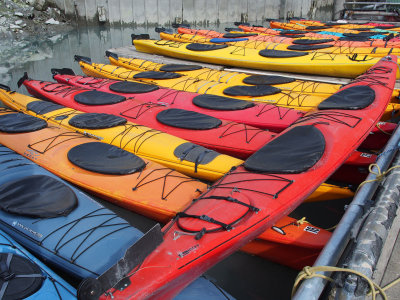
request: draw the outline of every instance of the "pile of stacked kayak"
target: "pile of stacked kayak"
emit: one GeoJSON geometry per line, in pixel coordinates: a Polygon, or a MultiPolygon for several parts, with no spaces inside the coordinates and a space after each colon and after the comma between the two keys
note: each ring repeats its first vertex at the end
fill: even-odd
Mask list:
{"type": "MultiPolygon", "coordinates": [[[[398,92],[394,87],[398,70],[397,59],[398,47],[381,47],[374,51],[366,46],[357,52],[343,52],[338,38],[327,38],[327,28],[334,27],[341,34],[353,33],[358,28],[299,21],[282,30],[242,24],[227,34],[179,27],[177,34],[160,28],[160,40],[151,40],[142,35],[132,37],[136,50],[191,60],[279,71],[350,77],[351,81],[345,85],[302,80],[274,75],[257,75],[213,69],[186,63],[162,64],[138,58],[126,57],[106,51],[110,64],[92,62],[90,58],[76,55],[75,59],[85,75],[77,75],[69,68],[52,68],[53,82],[30,78],[26,72],[19,82],[32,96],[27,96],[0,84],[0,100],[8,107],[0,109],[0,197],[1,281],[0,297],[43,299],[192,299],[234,299],[229,294],[201,275],[225,257],[240,250],[298,269],[312,264],[332,234],[328,231],[288,215],[302,203],[352,198],[357,185],[364,181],[371,165],[397,126],[389,120],[399,114],[398,92]],[[161,223],[144,233],[94,199],[92,195],[161,223]],[[79,282],[72,286],[42,262],[79,282]],[[324,27],[324,32],[313,35],[317,29],[302,30],[296,27],[324,27]],[[313,49],[290,49],[297,45],[320,45],[313,49]]],[[[387,32],[379,31],[379,35],[388,36],[387,32]]]]}

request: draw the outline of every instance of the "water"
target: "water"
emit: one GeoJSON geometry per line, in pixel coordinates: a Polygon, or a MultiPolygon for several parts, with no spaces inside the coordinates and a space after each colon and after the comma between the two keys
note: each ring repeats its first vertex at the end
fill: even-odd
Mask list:
{"type": "MultiPolygon", "coordinates": [[[[74,60],[74,55],[89,56],[94,62],[109,63],[104,54],[107,49],[131,45],[131,34],[149,33],[152,38],[157,38],[158,34],[154,32],[154,27],[120,28],[83,27],[68,33],[61,33],[54,37],[38,41],[33,38],[27,41],[0,42],[0,83],[7,85],[13,90],[27,94],[26,89],[17,87],[18,81],[26,71],[30,78],[42,80],[52,80],[51,68],[72,68],[76,74],[82,74],[78,64],[74,60]]],[[[290,299],[290,293],[297,271],[242,252],[237,252],[221,262],[206,273],[211,279],[238,299],[254,300],[263,299],[290,299]]],[[[336,224],[343,212],[344,201],[302,205],[296,212],[294,216],[300,218],[305,216],[315,224],[327,228],[336,224]]],[[[148,230],[155,222],[106,202],[99,200],[105,205],[116,212],[142,231],[148,230]]],[[[222,24],[211,29],[222,31],[233,24],[222,24]]]]}

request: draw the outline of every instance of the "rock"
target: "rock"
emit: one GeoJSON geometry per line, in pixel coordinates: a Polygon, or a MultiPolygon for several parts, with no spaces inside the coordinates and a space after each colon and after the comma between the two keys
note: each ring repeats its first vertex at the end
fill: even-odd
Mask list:
{"type": "Polygon", "coordinates": [[[13,23],[16,25],[20,25],[24,22],[22,20],[18,20],[13,23]]]}
{"type": "Polygon", "coordinates": [[[24,14],[20,12],[16,12],[15,11],[14,16],[23,17],[24,15],[24,14]]]}
{"type": "Polygon", "coordinates": [[[55,18],[52,18],[48,20],[44,23],[47,24],[56,25],[60,24],[60,22],[55,20],[53,19],[55,18]]]}
{"type": "Polygon", "coordinates": [[[20,29],[22,28],[18,25],[12,24],[10,24],[9,27],[11,29],[16,29],[14,30],[20,29]]]}

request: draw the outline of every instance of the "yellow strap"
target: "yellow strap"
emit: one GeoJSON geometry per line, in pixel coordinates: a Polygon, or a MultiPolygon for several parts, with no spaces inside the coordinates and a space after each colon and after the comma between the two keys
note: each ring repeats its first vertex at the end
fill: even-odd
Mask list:
{"type": "Polygon", "coordinates": [[[299,225],[303,225],[305,223],[309,223],[306,219],[306,217],[304,217],[302,218],[296,222],[298,226],[299,225]]]}
{"type": "Polygon", "coordinates": [[[370,287],[370,292],[371,293],[367,294],[372,296],[372,300],[375,300],[377,293],[381,295],[383,299],[387,300],[387,296],[385,290],[394,285],[398,283],[400,279],[396,280],[386,287],[382,288],[373,282],[372,280],[362,273],[355,270],[343,268],[334,267],[330,266],[316,266],[314,267],[306,266],[298,275],[295,281],[292,291],[292,298],[297,290],[299,285],[303,280],[312,278],[317,277],[324,279],[331,282],[335,282],[333,279],[325,275],[316,273],[317,272],[345,272],[354,274],[361,277],[367,282],[370,287]]]}
{"type": "Polygon", "coordinates": [[[378,181],[382,181],[388,173],[394,169],[399,168],[400,168],[400,165],[397,165],[390,168],[384,172],[382,173],[380,168],[378,164],[373,164],[369,165],[369,172],[376,175],[376,178],[374,179],[363,181],[358,187],[355,193],[359,192],[358,191],[364,184],[373,182],[378,181]],[[373,171],[373,167],[375,167],[377,168],[377,172],[373,171]]]}

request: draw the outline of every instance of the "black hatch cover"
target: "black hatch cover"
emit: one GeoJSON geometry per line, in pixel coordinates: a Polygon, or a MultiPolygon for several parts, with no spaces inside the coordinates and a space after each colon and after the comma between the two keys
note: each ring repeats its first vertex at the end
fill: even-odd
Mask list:
{"type": "Polygon", "coordinates": [[[245,161],[244,166],[247,170],[255,172],[284,174],[304,172],[313,166],[319,161],[323,154],[325,149],[325,140],[323,135],[320,130],[310,125],[306,125],[293,128],[279,136],[264,146],[245,161]]]}
{"type": "Polygon", "coordinates": [[[365,85],[361,85],[348,88],[340,91],[332,95],[326,99],[318,105],[318,109],[322,110],[327,109],[338,109],[351,110],[362,109],[367,107],[374,102],[375,98],[375,91],[370,87],[365,85]]]}
{"type": "Polygon", "coordinates": [[[111,84],[109,87],[110,90],[114,92],[123,93],[131,93],[135,94],[146,93],[154,91],[159,89],[158,85],[147,84],[136,82],[121,81],[111,84]]]}
{"type": "Polygon", "coordinates": [[[7,133],[16,133],[31,132],[39,130],[47,127],[47,122],[41,119],[28,115],[21,113],[9,113],[11,114],[0,115],[0,131],[7,133]]]}
{"type": "Polygon", "coordinates": [[[0,208],[8,213],[37,218],[51,218],[68,215],[71,211],[75,209],[78,203],[74,191],[69,187],[59,180],[45,175],[32,175],[10,182],[5,183],[0,186],[0,208]]]}
{"type": "Polygon", "coordinates": [[[198,65],[184,64],[166,64],[160,67],[160,71],[169,72],[192,71],[202,69],[203,67],[198,65]]]}
{"type": "Polygon", "coordinates": [[[32,261],[22,256],[12,253],[0,253],[1,278],[0,279],[0,298],[5,300],[8,299],[25,299],[39,291],[42,286],[43,282],[46,277],[42,272],[39,266],[32,261]]]}
{"type": "Polygon", "coordinates": [[[118,116],[109,114],[101,113],[84,113],[77,115],[73,116],[69,121],[69,125],[82,129],[102,129],[115,127],[120,125],[124,125],[127,121],[125,118],[118,116]]]}
{"type": "Polygon", "coordinates": [[[243,96],[258,97],[276,94],[281,92],[282,91],[278,88],[267,85],[243,86],[245,85],[241,86],[235,86],[229,87],[223,90],[223,94],[230,96],[243,96]]]}
{"type": "Polygon", "coordinates": [[[215,95],[205,94],[194,97],[192,101],[194,105],[204,108],[214,110],[229,110],[227,111],[241,110],[249,108],[255,106],[253,102],[226,97],[215,95]]]}
{"type": "Polygon", "coordinates": [[[290,51],[278,50],[265,49],[259,51],[259,55],[264,56],[262,57],[277,58],[286,58],[304,56],[310,54],[307,52],[290,51]]]}
{"type": "Polygon", "coordinates": [[[185,47],[189,50],[196,51],[208,51],[222,49],[228,47],[226,44],[206,44],[196,43],[192,43],[190,44],[189,44],[185,47]]]}
{"type": "Polygon", "coordinates": [[[173,79],[181,77],[183,75],[171,72],[167,72],[149,71],[144,71],[146,72],[141,72],[134,75],[133,78],[138,79],[153,79],[158,80],[169,79],[173,79]]]}
{"type": "Polygon", "coordinates": [[[27,110],[35,112],[37,114],[41,115],[46,114],[50,112],[65,108],[65,106],[46,101],[38,100],[37,101],[33,101],[27,104],[27,110]]]}
{"type": "Polygon", "coordinates": [[[294,80],[296,79],[287,77],[271,75],[253,75],[246,77],[243,81],[243,83],[254,85],[276,85],[290,83],[296,81],[294,80]]]}
{"type": "Polygon", "coordinates": [[[157,120],[162,123],[166,125],[179,128],[199,130],[206,130],[219,127],[222,123],[222,121],[216,118],[203,114],[197,112],[180,109],[166,109],[157,114],[157,120]]]}
{"type": "Polygon", "coordinates": [[[138,172],[145,168],[146,164],[142,159],[137,156],[118,147],[104,143],[98,142],[92,142],[86,143],[71,148],[68,153],[68,158],[70,162],[86,170],[103,174],[120,175],[124,175],[138,172]]]}
{"type": "Polygon", "coordinates": [[[94,90],[92,91],[87,91],[77,94],[74,96],[74,100],[79,103],[87,105],[106,105],[115,104],[126,100],[127,99],[123,96],[118,95],[99,91],[94,90]]]}

